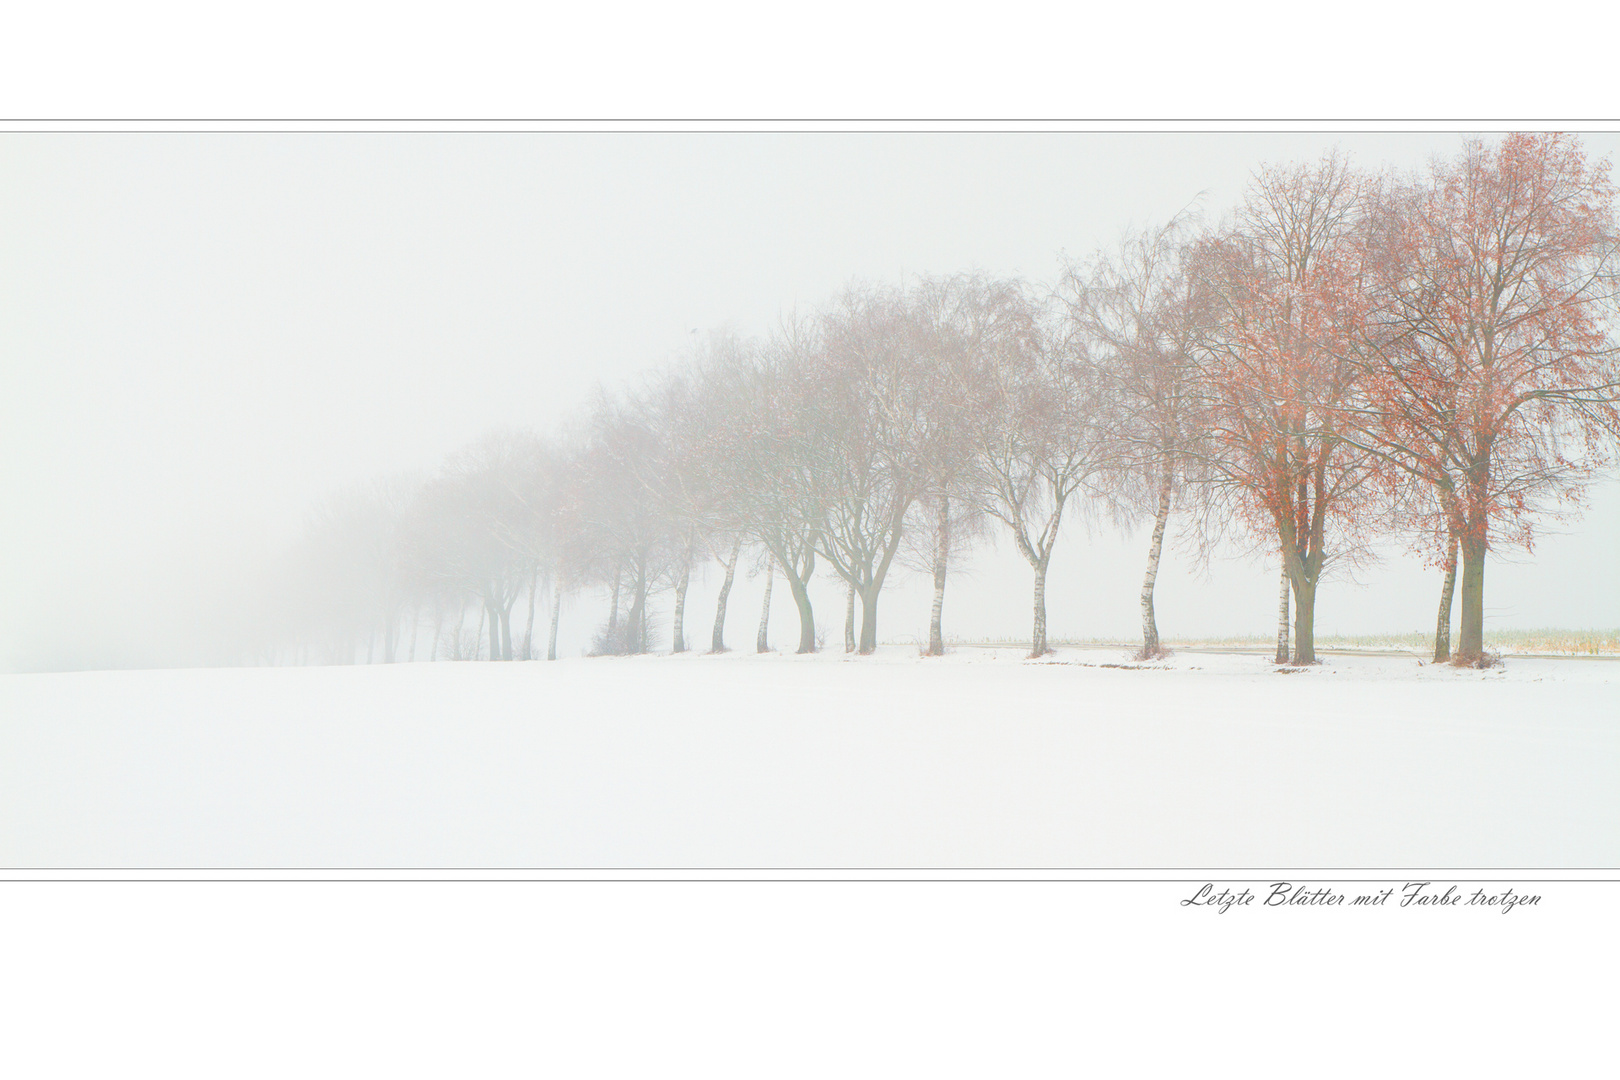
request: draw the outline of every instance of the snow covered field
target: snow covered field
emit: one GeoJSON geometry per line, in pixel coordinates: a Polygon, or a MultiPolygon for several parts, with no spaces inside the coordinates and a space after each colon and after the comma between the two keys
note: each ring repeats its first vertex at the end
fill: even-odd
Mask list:
{"type": "Polygon", "coordinates": [[[1184,653],[1140,671],[1118,650],[1068,649],[1046,662],[1025,662],[1017,649],[965,649],[928,661],[909,647],[888,647],[873,657],[749,655],[574,659],[550,663],[445,663],[364,667],[126,671],[0,676],[0,863],[7,867],[204,868],[1580,868],[1620,866],[1620,661],[1517,658],[1487,673],[1428,666],[1402,656],[1332,656],[1319,668],[1280,674],[1264,656],[1184,653]]]}

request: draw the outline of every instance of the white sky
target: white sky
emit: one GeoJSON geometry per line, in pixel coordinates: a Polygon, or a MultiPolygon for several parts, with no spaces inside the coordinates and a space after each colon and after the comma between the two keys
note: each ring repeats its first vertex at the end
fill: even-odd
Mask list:
{"type": "MultiPolygon", "coordinates": [[[[554,426],[600,381],[614,386],[685,349],[695,328],[762,332],[784,308],[821,302],[848,280],[974,269],[1052,280],[1063,252],[1082,257],[1130,225],[1161,221],[1201,195],[1212,217],[1232,205],[1254,166],[1344,148],[1361,164],[1414,168],[1459,146],[1458,134],[803,134],[157,134],[0,134],[0,667],[155,655],[223,593],[222,582],[292,536],[311,501],[347,482],[401,470],[431,470],[449,452],[496,426],[554,426]]],[[[1533,562],[1494,566],[1487,577],[1488,627],[1620,625],[1620,485],[1596,486],[1587,518],[1539,544],[1533,562]]],[[[1146,538],[1074,531],[1057,547],[1048,594],[1053,635],[1132,635],[1146,538]]],[[[1174,550],[1160,579],[1160,627],[1165,634],[1270,632],[1277,600],[1273,570],[1245,562],[1218,563],[1206,581],[1174,550]]],[[[1318,633],[1430,628],[1438,576],[1396,556],[1355,584],[1328,585],[1318,605],[1318,633]]],[[[1028,571],[1005,541],[947,594],[948,633],[1015,638],[1028,634],[1028,571]]],[[[896,580],[882,607],[881,635],[890,640],[925,635],[929,593],[922,581],[896,580]]],[[[742,587],[729,625],[733,644],[752,639],[756,593],[742,587]]],[[[564,619],[566,644],[576,648],[598,613],[578,604],[564,619]]],[[[691,600],[688,632],[704,640],[712,612],[701,585],[691,600]]],[[[817,616],[839,637],[842,602],[826,589],[817,616]]],[[[1592,154],[1612,154],[1620,136],[1584,136],[1592,154]]],[[[791,632],[791,604],[778,597],[779,639],[791,632]]]]}

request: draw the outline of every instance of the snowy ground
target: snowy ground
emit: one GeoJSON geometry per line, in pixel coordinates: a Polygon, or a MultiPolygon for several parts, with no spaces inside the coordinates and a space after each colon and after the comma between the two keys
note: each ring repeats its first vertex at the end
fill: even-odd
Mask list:
{"type": "Polygon", "coordinates": [[[0,676],[0,865],[11,867],[364,868],[1584,868],[1620,866],[1620,661],[1517,658],[1487,673],[1426,666],[1408,657],[1332,656],[1319,668],[1281,674],[1262,656],[1185,652],[1142,671],[1121,650],[1071,649],[1038,663],[1011,649],[966,649],[926,661],[911,647],[890,647],[869,658],[730,655],[358,667],[104,672],[0,676]]]}

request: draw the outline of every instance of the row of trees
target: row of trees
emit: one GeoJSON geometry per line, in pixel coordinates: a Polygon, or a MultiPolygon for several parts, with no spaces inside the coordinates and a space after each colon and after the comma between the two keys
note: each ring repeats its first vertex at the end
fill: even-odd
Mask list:
{"type": "Polygon", "coordinates": [[[943,652],[942,609],[949,569],[992,529],[1009,535],[1033,573],[1031,654],[1047,652],[1045,578],[1065,518],[1078,513],[1152,523],[1141,597],[1144,658],[1162,651],[1152,597],[1168,521],[1178,510],[1205,557],[1232,543],[1281,561],[1278,662],[1313,663],[1316,592],[1325,573],[1368,557],[1375,539],[1398,537],[1443,569],[1435,658],[1446,659],[1459,558],[1462,581],[1458,661],[1482,660],[1485,554],[1494,547],[1530,544],[1538,518],[1571,510],[1584,484],[1611,459],[1620,425],[1620,367],[1614,339],[1617,241],[1607,163],[1589,164],[1572,136],[1512,134],[1493,146],[1476,140],[1417,180],[1359,171],[1340,158],[1258,171],[1239,208],[1216,228],[1183,216],[1066,269],[1055,291],[979,274],[921,278],[898,287],[852,286],[817,311],[791,316],[763,340],[711,334],[694,355],[623,394],[601,393],[573,428],[550,439],[524,433],[493,437],[456,457],[431,481],[382,483],[333,501],[317,518],[299,560],[306,583],[287,625],[321,627],[324,637],[297,636],[299,654],[414,656],[423,625],[432,626],[431,656],[465,654],[470,616],[493,658],[536,657],[535,613],[549,611],[551,658],[563,596],[586,585],[606,586],[613,600],[596,651],[636,653],[650,649],[649,597],[673,595],[672,649],[688,649],[685,599],[694,567],[711,559],[723,575],[709,648],[723,650],[728,596],[740,564],[785,580],[799,617],[798,652],[819,647],[808,582],[828,571],[845,586],[845,649],[867,653],[877,646],[879,595],[897,563],[933,574],[929,652],[943,652]]]}

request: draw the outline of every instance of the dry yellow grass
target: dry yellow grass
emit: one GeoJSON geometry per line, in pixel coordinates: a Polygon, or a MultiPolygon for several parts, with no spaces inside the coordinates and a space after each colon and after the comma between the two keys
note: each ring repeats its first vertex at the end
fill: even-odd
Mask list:
{"type": "MultiPolygon", "coordinates": [[[[1620,629],[1600,630],[1577,630],[1544,628],[1525,630],[1486,630],[1486,646],[1501,653],[1568,655],[1620,655],[1620,629]]],[[[1406,633],[1354,635],[1317,635],[1316,644],[1319,649],[1409,650],[1418,653],[1427,653],[1433,646],[1433,631],[1415,631],[1406,633]]],[[[1199,637],[1165,637],[1166,647],[1269,648],[1275,645],[1275,635],[1236,635],[1199,637]]],[[[1134,647],[1140,642],[1098,638],[1084,639],[1054,639],[1050,642],[1054,647],[1084,645],[1134,647]]],[[[958,644],[1019,645],[1027,642],[1009,639],[982,639],[958,644]]]]}

